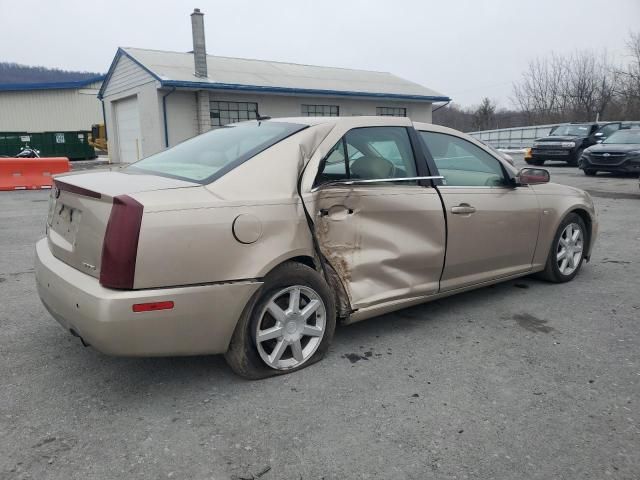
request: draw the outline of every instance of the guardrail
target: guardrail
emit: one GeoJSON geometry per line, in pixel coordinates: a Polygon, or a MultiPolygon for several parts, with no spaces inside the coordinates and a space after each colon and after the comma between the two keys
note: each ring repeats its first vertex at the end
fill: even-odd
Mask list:
{"type": "Polygon", "coordinates": [[[469,132],[470,135],[496,148],[513,149],[527,148],[532,146],[535,139],[547,136],[552,128],[559,124],[550,124],[546,125],[542,125],[489,130],[473,132],[469,132]]]}

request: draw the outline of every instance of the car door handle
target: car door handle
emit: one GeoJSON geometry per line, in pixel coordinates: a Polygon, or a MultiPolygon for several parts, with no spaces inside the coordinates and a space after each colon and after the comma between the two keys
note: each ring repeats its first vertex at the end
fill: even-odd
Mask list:
{"type": "Polygon", "coordinates": [[[451,212],[454,214],[471,214],[476,212],[476,208],[465,203],[462,203],[461,205],[455,206],[451,208],[451,212]]]}

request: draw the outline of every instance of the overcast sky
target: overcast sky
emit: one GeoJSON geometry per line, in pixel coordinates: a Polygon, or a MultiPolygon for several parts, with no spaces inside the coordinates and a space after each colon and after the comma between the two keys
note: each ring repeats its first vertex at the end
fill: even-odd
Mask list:
{"type": "Polygon", "coordinates": [[[415,0],[235,0],[231,1],[209,0],[112,0],[102,1],[56,0],[0,0],[0,60],[67,69],[106,72],[118,46],[124,46],[179,51],[191,50],[190,14],[195,6],[204,11],[208,54],[387,71],[437,90],[463,105],[477,104],[484,95],[493,98],[503,107],[509,107],[513,81],[518,79],[530,59],[554,53],[568,53],[578,49],[605,49],[611,55],[623,60],[625,40],[631,30],[640,31],[640,0],[532,0],[443,0],[439,1],[415,0]]]}

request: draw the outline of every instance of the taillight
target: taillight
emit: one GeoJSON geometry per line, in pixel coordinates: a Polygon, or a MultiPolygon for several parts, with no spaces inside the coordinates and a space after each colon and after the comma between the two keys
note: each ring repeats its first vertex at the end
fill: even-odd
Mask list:
{"type": "Polygon", "coordinates": [[[122,195],[114,198],[112,207],[105,234],[103,246],[100,273],[100,284],[105,287],[119,289],[132,289],[134,284],[137,250],[143,211],[143,205],[127,195],[122,195]]]}

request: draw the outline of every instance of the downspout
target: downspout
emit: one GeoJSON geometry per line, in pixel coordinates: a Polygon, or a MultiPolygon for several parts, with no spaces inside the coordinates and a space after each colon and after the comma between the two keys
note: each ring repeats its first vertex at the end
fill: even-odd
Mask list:
{"type": "Polygon", "coordinates": [[[434,110],[432,110],[432,114],[433,113],[438,110],[444,107],[445,107],[451,103],[451,100],[448,101],[444,104],[438,107],[434,110]]]}
{"type": "MultiPolygon", "coordinates": [[[[102,109],[103,121],[105,136],[105,141],[108,141],[108,134],[107,129],[106,118],[104,100],[103,98],[100,98],[102,109]]],[[[111,157],[109,154],[108,159],[108,163],[111,164],[111,157]]]]}
{"type": "Polygon", "coordinates": [[[172,93],[176,90],[176,87],[172,87],[172,89],[162,97],[163,118],[164,126],[165,148],[169,148],[168,127],[167,115],[166,102],[166,98],[172,93]]]}

